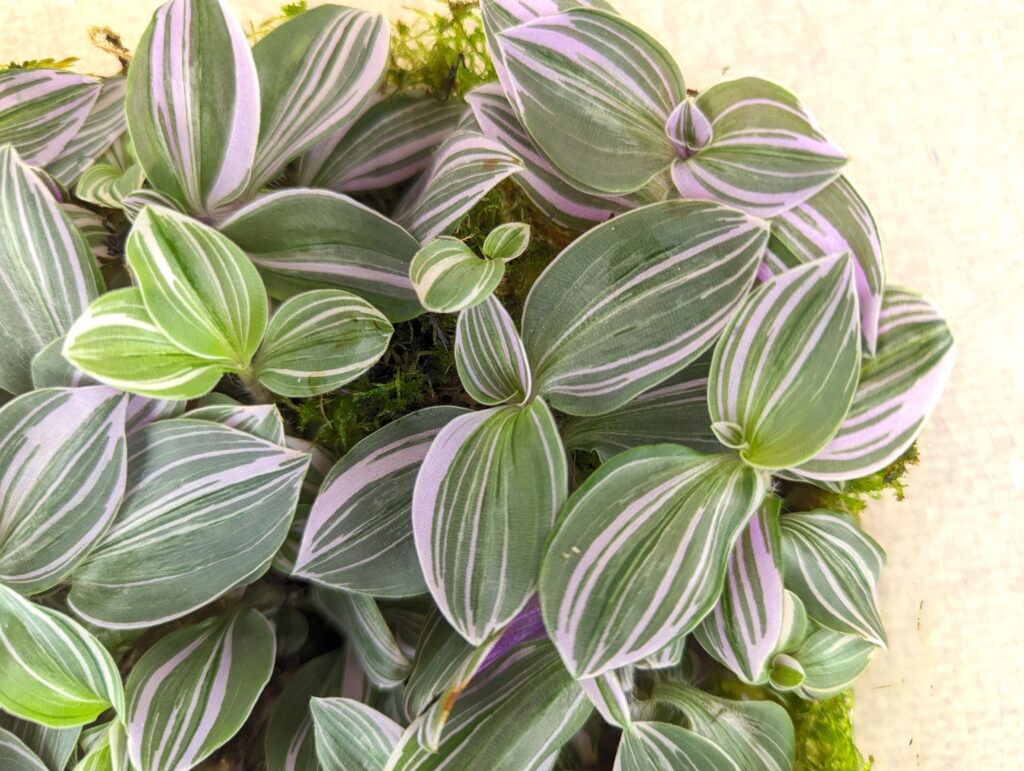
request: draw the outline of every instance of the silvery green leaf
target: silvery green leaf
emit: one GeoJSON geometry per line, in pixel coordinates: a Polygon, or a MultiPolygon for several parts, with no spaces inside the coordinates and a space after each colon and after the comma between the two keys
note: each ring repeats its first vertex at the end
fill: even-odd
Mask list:
{"type": "Polygon", "coordinates": [[[594,676],[640,660],[692,630],[715,605],[726,573],[728,552],[766,493],[766,476],[728,456],[705,455],[674,445],[656,445],[625,451],[600,466],[569,498],[559,516],[559,523],[546,548],[540,575],[540,594],[545,623],[570,672],[577,677],[594,676]]]}
{"type": "Polygon", "coordinates": [[[560,254],[533,285],[525,305],[522,322],[523,338],[534,372],[535,390],[547,397],[556,409],[570,414],[589,415],[608,413],[669,377],[710,347],[734,314],[752,284],[768,237],[762,223],[727,207],[706,202],[667,201],[624,214],[585,233],[560,254]]]}
{"type": "Polygon", "coordinates": [[[0,707],[14,716],[52,727],[85,725],[111,707],[120,713],[124,708],[124,695],[119,672],[109,653],[86,629],[60,612],[32,603],[5,586],[0,584],[0,688],[0,707]]]}
{"type": "Polygon", "coordinates": [[[631,722],[631,709],[630,704],[633,687],[633,666],[628,666],[620,669],[611,670],[595,676],[580,679],[579,683],[593,705],[606,723],[623,728],[631,722]]]}
{"type": "Polygon", "coordinates": [[[119,209],[124,208],[124,199],[143,186],[145,179],[144,171],[137,161],[128,135],[124,134],[120,139],[116,140],[110,149],[85,169],[78,179],[75,188],[75,194],[77,198],[101,207],[119,209]]]}
{"type": "Polygon", "coordinates": [[[317,757],[326,771],[380,771],[387,763],[390,754],[401,738],[402,727],[386,716],[374,709],[355,700],[342,698],[321,698],[314,697],[310,704],[314,725],[317,757]]]}
{"type": "Polygon", "coordinates": [[[53,728],[37,723],[22,719],[0,712],[0,728],[16,738],[42,761],[44,767],[49,771],[64,771],[76,747],[81,730],[80,726],[61,728],[53,728]]]}
{"type": "Polygon", "coordinates": [[[133,668],[126,685],[128,753],[133,764],[148,771],[175,771],[194,767],[234,736],[248,717],[274,668],[275,640],[271,625],[256,610],[242,610],[227,616],[210,618],[167,634],[149,648],[133,668]]]}
{"type": "Polygon", "coordinates": [[[772,688],[780,692],[786,692],[795,690],[801,686],[805,679],[805,673],[799,661],[786,653],[780,653],[774,656],[767,669],[768,673],[768,681],[772,688]]]}
{"type": "Polygon", "coordinates": [[[330,288],[349,291],[369,301],[395,322],[407,320],[423,313],[408,275],[409,265],[420,244],[405,229],[380,214],[348,197],[326,190],[288,189],[274,192],[260,198],[222,223],[219,229],[247,253],[261,273],[272,296],[281,300],[308,290],[330,288]]]}
{"type": "Polygon", "coordinates": [[[127,130],[124,105],[125,101],[125,78],[119,74],[101,80],[99,94],[83,123],[55,160],[46,165],[47,172],[65,186],[71,186],[80,176],[82,172],[127,130]]]}
{"type": "Polygon", "coordinates": [[[522,403],[531,393],[532,375],[524,346],[514,323],[502,304],[494,295],[489,295],[484,301],[461,312],[457,322],[454,355],[460,381],[468,394],[481,404],[496,405],[512,400],[522,403]]]}
{"type": "Polygon", "coordinates": [[[716,744],[693,732],[674,724],[650,721],[638,721],[629,725],[623,733],[615,759],[614,771],[744,771],[716,744]]]}
{"type": "Polygon", "coordinates": [[[74,574],[68,602],[78,615],[101,627],[134,628],[157,625],[186,614],[214,600],[267,565],[286,537],[309,456],[284,448],[225,425],[205,421],[178,419],[159,421],[131,434],[128,440],[128,476],[126,497],[111,527],[74,574]]]}
{"type": "Polygon", "coordinates": [[[866,668],[877,646],[857,636],[844,634],[823,628],[813,633],[792,655],[801,664],[805,677],[800,688],[801,695],[813,699],[825,699],[846,690],[866,668]]]}
{"type": "MultiPolygon", "coordinates": [[[[443,615],[435,609],[427,618],[416,643],[413,664],[404,691],[404,712],[411,721],[426,711],[444,690],[456,691],[451,685],[461,683],[463,689],[469,679],[460,677],[460,673],[468,670],[467,661],[474,656],[475,647],[464,640],[445,620],[443,615]]],[[[476,672],[474,667],[470,677],[476,672]]]]}
{"type": "MultiPolygon", "coordinates": [[[[82,206],[73,203],[61,202],[60,207],[68,217],[73,225],[84,239],[92,254],[96,257],[110,257],[109,241],[112,234],[101,215],[82,206]]],[[[108,288],[116,288],[112,285],[108,284],[108,288]]]]}
{"type": "Polygon", "coordinates": [[[0,766],[7,771],[48,771],[47,767],[39,757],[14,734],[0,727],[0,766]]]}
{"type": "Polygon", "coordinates": [[[379,360],[386,350],[394,329],[384,314],[362,298],[345,291],[334,289],[322,289],[302,293],[285,300],[271,317],[263,342],[252,365],[253,372],[261,384],[274,393],[292,397],[306,397],[332,391],[362,375],[379,360]]]}
{"type": "Polygon", "coordinates": [[[687,636],[682,636],[674,640],[659,650],[645,658],[636,664],[637,669],[656,670],[667,669],[678,667],[682,661],[686,650],[687,636]]]}
{"type": "Polygon", "coordinates": [[[519,222],[503,223],[491,230],[486,237],[482,246],[482,255],[489,259],[507,261],[520,256],[525,252],[529,245],[531,229],[529,225],[519,222]]]}
{"type": "Polygon", "coordinates": [[[852,259],[847,255],[837,255],[794,268],[762,284],[748,298],[716,346],[709,377],[708,398],[713,428],[723,443],[738,450],[745,461],[757,467],[776,469],[799,465],[819,453],[839,429],[852,400],[860,372],[860,335],[852,259]]]}
{"type": "Polygon", "coordinates": [[[23,395],[0,408],[0,582],[26,596],[42,592],[58,584],[74,570],[109,527],[124,494],[126,470],[125,430],[126,396],[106,387],[97,386],[81,388],[57,388],[37,390],[23,395]]]}
{"type": "Polygon", "coordinates": [[[231,405],[227,404],[219,405],[214,404],[196,408],[184,413],[181,417],[194,420],[209,421],[226,425],[278,445],[287,446],[282,416],[275,405],[231,405]]]}
{"type": "Polygon", "coordinates": [[[127,737],[123,722],[119,719],[114,719],[108,724],[95,727],[83,732],[83,749],[86,753],[74,767],[73,771],[134,771],[128,754],[127,737]],[[89,731],[97,731],[92,743],[86,744],[86,734],[89,731]]]}
{"type": "Polygon", "coordinates": [[[429,242],[416,253],[410,266],[409,276],[423,307],[430,311],[438,313],[454,313],[477,305],[489,296],[499,284],[505,273],[505,264],[503,260],[484,259],[479,257],[459,239],[447,236],[441,236],[429,242]]]}

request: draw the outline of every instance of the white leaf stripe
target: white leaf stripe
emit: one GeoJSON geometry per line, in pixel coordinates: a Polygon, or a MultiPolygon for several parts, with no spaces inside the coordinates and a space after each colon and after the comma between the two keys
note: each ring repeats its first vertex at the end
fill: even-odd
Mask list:
{"type": "Polygon", "coordinates": [[[886,555],[879,545],[844,515],[822,510],[813,512],[784,515],[781,520],[786,586],[802,600],[809,616],[820,624],[836,631],[856,635],[877,646],[886,647],[884,628],[878,610],[877,583],[886,555]]]}
{"type": "Polygon", "coordinates": [[[829,629],[820,629],[807,638],[793,654],[805,672],[805,678],[800,687],[801,693],[812,699],[828,698],[848,688],[867,666],[877,647],[857,636],[842,634],[829,629]]]}
{"type": "Polygon", "coordinates": [[[525,252],[529,245],[531,230],[528,224],[520,222],[507,222],[499,225],[491,230],[487,235],[480,249],[484,257],[489,259],[507,261],[517,258],[525,252]]]}
{"type": "Polygon", "coordinates": [[[193,420],[206,420],[226,425],[278,445],[286,446],[286,439],[283,418],[275,405],[224,405],[207,405],[190,410],[180,417],[193,420]]]}
{"type": "Polygon", "coordinates": [[[64,186],[72,185],[88,165],[105,151],[127,128],[124,105],[125,93],[125,79],[119,75],[103,79],[101,83],[99,94],[84,122],[56,159],[47,165],[47,171],[64,186]]]}
{"type": "Polygon", "coordinates": [[[0,727],[0,766],[7,771],[48,771],[47,767],[38,756],[15,735],[0,727]]]}
{"type": "Polygon", "coordinates": [[[75,751],[81,731],[81,727],[52,728],[33,722],[19,719],[5,713],[0,713],[0,728],[17,738],[43,762],[44,767],[50,771],[63,771],[68,765],[71,755],[75,751]]]}
{"type": "MultiPolygon", "coordinates": [[[[433,608],[424,622],[416,643],[413,665],[403,691],[403,708],[407,717],[412,720],[424,713],[435,699],[445,690],[456,690],[451,687],[454,682],[461,680],[460,675],[468,670],[467,659],[474,658],[475,648],[465,641],[444,619],[439,611],[433,608]]],[[[461,683],[457,690],[463,690],[466,683],[461,683]]],[[[470,674],[475,674],[475,666],[470,674]]],[[[489,640],[484,645],[491,645],[489,640]]]]}
{"type": "Polygon", "coordinates": [[[430,311],[441,313],[456,312],[480,303],[498,286],[505,272],[504,261],[482,259],[460,240],[453,237],[442,236],[431,241],[416,253],[410,266],[409,276],[423,307],[430,311]]]}
{"type": "Polygon", "coordinates": [[[357,769],[384,768],[392,750],[398,743],[402,734],[402,728],[392,720],[371,707],[351,699],[313,697],[310,702],[318,759],[326,769],[357,769]]]}
{"type": "Polygon", "coordinates": [[[614,771],[721,771],[744,771],[725,752],[712,742],[680,726],[668,723],[648,721],[639,721],[632,724],[623,734],[616,757],[614,771]]]}
{"type": "Polygon", "coordinates": [[[513,399],[522,401],[531,393],[532,377],[525,349],[514,323],[502,304],[495,296],[489,295],[483,302],[461,312],[457,322],[454,354],[460,380],[468,393],[477,401],[486,405],[495,405],[513,399]]]}
{"type": "Polygon", "coordinates": [[[325,6],[297,16],[262,38],[252,50],[259,76],[261,116],[260,135],[252,175],[251,187],[256,188],[277,176],[287,163],[320,141],[351,126],[363,110],[384,76],[388,60],[389,34],[388,24],[381,15],[335,6],[325,6]]]}
{"type": "Polygon", "coordinates": [[[127,684],[127,707],[126,720],[129,756],[136,767],[154,771],[170,771],[194,767],[235,734],[245,721],[273,670],[275,643],[273,631],[267,620],[254,610],[246,610],[221,618],[212,618],[168,634],[147,651],[133,668],[127,684]]]}
{"type": "Polygon", "coordinates": [[[62,70],[40,69],[14,69],[0,73],[0,146],[11,144],[28,165],[42,167],[56,159],[83,125],[100,93],[100,83],[95,78],[62,70]]]}
{"type": "Polygon", "coordinates": [[[631,666],[618,670],[614,670],[592,677],[582,678],[578,682],[605,722],[623,728],[631,722],[630,699],[629,693],[632,689],[633,674],[631,666]]]}
{"type": "Polygon", "coordinates": [[[0,147],[0,388],[16,394],[31,389],[31,358],[47,344],[63,335],[101,290],[102,284],[85,241],[33,170],[24,164],[11,146],[0,147]]]}
{"type": "Polygon", "coordinates": [[[27,596],[53,587],[67,576],[108,527],[118,509],[125,486],[125,422],[126,398],[112,389],[99,386],[73,389],[42,389],[19,397],[0,409],[0,581],[27,596]]]}

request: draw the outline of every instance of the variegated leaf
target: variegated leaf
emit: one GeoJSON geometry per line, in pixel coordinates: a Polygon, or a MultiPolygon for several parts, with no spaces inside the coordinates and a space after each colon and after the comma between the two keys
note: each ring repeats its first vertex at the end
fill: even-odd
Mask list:
{"type": "Polygon", "coordinates": [[[286,446],[286,438],[282,416],[275,405],[249,405],[211,404],[190,410],[181,417],[193,420],[209,421],[226,425],[278,445],[286,446]]]}
{"type": "Polygon", "coordinates": [[[0,408],[0,582],[25,595],[37,594],[58,584],[76,567],[109,526],[124,495],[126,467],[125,434],[126,396],[104,386],[44,389],[25,394],[0,408]]]}
{"type": "Polygon", "coordinates": [[[800,687],[805,678],[805,673],[799,661],[786,653],[779,653],[774,656],[768,668],[768,682],[773,689],[783,693],[793,691],[800,687]]]}
{"type": "MultiPolygon", "coordinates": [[[[101,215],[82,206],[72,203],[64,202],[59,205],[73,225],[79,232],[95,257],[100,258],[106,258],[110,256],[109,241],[112,234],[101,215]]],[[[116,288],[112,285],[108,284],[112,288],[116,288]]]]}
{"type": "Polygon", "coordinates": [[[176,418],[157,422],[131,434],[128,439],[128,478],[125,498],[114,523],[75,574],[68,603],[82,617],[97,625],[116,628],[150,627],[181,616],[207,604],[267,565],[282,543],[288,531],[309,457],[221,424],[176,418]]]}
{"type": "Polygon", "coordinates": [[[792,720],[784,708],[770,701],[738,701],[716,697],[696,688],[667,681],[655,684],[651,699],[679,711],[687,720],[690,730],[714,743],[741,769],[757,769],[765,771],[792,771],[795,760],[795,738],[792,720]]]}
{"type": "Polygon", "coordinates": [[[124,708],[124,695],[119,672],[109,653],[87,630],[60,612],[32,603],[0,582],[0,707],[14,716],[52,727],[63,727],[87,724],[111,707],[120,713],[124,708]]]}
{"type": "Polygon", "coordinates": [[[508,261],[522,255],[528,248],[531,230],[529,225],[521,222],[510,222],[499,225],[488,233],[481,248],[483,256],[488,259],[495,260],[508,261]]]}
{"type": "Polygon", "coordinates": [[[117,209],[124,209],[124,199],[142,187],[145,181],[144,171],[136,159],[133,146],[128,135],[124,134],[112,144],[110,148],[81,174],[75,186],[75,194],[77,198],[101,207],[117,209]]]}
{"type": "Polygon", "coordinates": [[[501,181],[523,169],[521,161],[500,144],[471,129],[459,129],[440,145],[433,157],[430,165],[412,188],[407,192],[393,212],[393,218],[423,244],[435,237],[452,231],[476,203],[501,181]]]}
{"type": "Polygon", "coordinates": [[[80,726],[61,728],[53,728],[37,723],[25,720],[0,712],[0,728],[14,736],[42,761],[44,768],[50,771],[64,771],[76,747],[81,730],[80,726]]]}
{"type": "Polygon", "coordinates": [[[669,166],[676,152],[663,127],[673,109],[686,95],[683,78],[670,54],[651,36],[612,12],[583,8],[529,21],[498,33],[495,38],[504,72],[503,85],[525,128],[548,160],[579,187],[606,194],[629,193],[638,190],[669,166]]]}
{"type": "Polygon", "coordinates": [[[421,464],[431,444],[443,427],[466,411],[456,407],[438,406],[415,411],[385,426],[358,443],[326,474],[302,537],[294,570],[295,576],[332,588],[384,597],[404,597],[425,593],[426,587],[416,554],[413,540],[411,515],[414,483],[421,464]]]}
{"type": "Polygon", "coordinates": [[[801,599],[809,616],[821,625],[839,632],[856,635],[877,646],[886,647],[885,633],[878,609],[877,582],[886,557],[882,548],[847,516],[826,510],[786,514],[781,521],[786,586],[801,599]]]}
{"type": "Polygon", "coordinates": [[[746,301],[717,344],[709,376],[708,397],[713,429],[723,443],[738,450],[745,461],[760,468],[778,469],[797,465],[820,453],[840,427],[853,398],[860,371],[860,336],[852,259],[846,253],[794,268],[762,284],[746,301]]]}
{"type": "Polygon", "coordinates": [[[813,633],[792,655],[802,668],[805,676],[798,692],[806,698],[821,699],[829,698],[849,688],[866,668],[878,647],[858,636],[844,634],[824,628],[813,633]]]}
{"type": "Polygon", "coordinates": [[[186,206],[190,212],[213,215],[244,193],[250,180],[260,127],[260,95],[255,62],[242,28],[223,0],[171,0],[158,9],[142,38],[128,70],[126,107],[129,130],[139,159],[152,186],[186,206]]]}
{"type": "Polygon", "coordinates": [[[126,685],[128,753],[133,764],[148,771],[175,771],[194,767],[234,736],[248,717],[273,670],[275,653],[275,638],[271,625],[256,610],[243,610],[227,616],[211,618],[167,634],[148,650],[133,668],[126,685]]]}
{"type": "Polygon", "coordinates": [[[48,771],[47,767],[40,758],[15,735],[0,727],[0,767],[8,771],[48,771]]]}
{"type": "Polygon", "coordinates": [[[129,392],[160,399],[186,399],[199,397],[210,391],[219,381],[224,371],[222,364],[194,356],[177,347],[151,320],[138,289],[128,288],[108,292],[93,302],[68,332],[62,351],[63,357],[84,373],[101,382],[129,392]]]}
{"type": "Polygon", "coordinates": [[[261,384],[274,393],[292,397],[306,397],[332,391],[360,376],[376,363],[385,352],[393,331],[392,325],[383,314],[368,302],[348,292],[335,289],[322,289],[302,293],[291,297],[279,306],[270,320],[266,335],[252,366],[252,371],[261,384]]]}
{"type": "Polygon", "coordinates": [[[646,657],[635,665],[638,669],[657,670],[669,669],[679,666],[686,651],[688,637],[682,636],[677,638],[656,652],[646,657]]]}
{"type": "Polygon", "coordinates": [[[426,169],[435,150],[452,132],[465,112],[465,106],[454,100],[443,102],[430,95],[413,92],[395,94],[370,107],[341,139],[329,147],[319,148],[301,162],[299,172],[301,182],[346,193],[374,191],[400,184],[426,169]]]}
{"type": "Polygon", "coordinates": [[[409,266],[420,245],[403,227],[346,196],[324,190],[290,189],[271,193],[241,210],[221,225],[221,231],[246,251],[261,273],[272,296],[281,300],[307,290],[329,288],[349,291],[369,301],[395,322],[407,320],[423,313],[408,275],[409,266]]]}
{"type": "Polygon", "coordinates": [[[688,108],[690,121],[670,121],[667,130],[674,133],[680,157],[673,165],[672,174],[677,189],[684,198],[717,200],[757,216],[774,217],[801,203],[836,179],[846,162],[846,155],[823,134],[820,128],[797,98],[782,87],[760,78],[746,77],[717,84],[700,94],[688,108]],[[676,126],[704,126],[689,137],[679,135],[676,126]]]}
{"type": "Polygon", "coordinates": [[[731,552],[723,591],[712,611],[696,630],[696,636],[703,648],[744,681],[750,683],[763,683],[766,676],[765,670],[780,641],[784,623],[784,594],[779,520],[780,498],[769,497],[741,534],[731,552]]]}
{"type": "Polygon", "coordinates": [[[278,176],[286,164],[317,143],[350,127],[362,113],[384,76],[388,61],[389,29],[383,16],[340,6],[327,5],[302,13],[276,28],[258,42],[252,51],[260,82],[260,133],[250,187],[255,189],[278,176]]]}
{"type": "MultiPolygon", "coordinates": [[[[459,676],[470,668],[466,665],[477,649],[461,637],[445,620],[443,615],[435,608],[426,619],[415,646],[415,658],[404,690],[403,705],[406,718],[412,720],[424,713],[444,691],[454,692],[463,690],[469,681],[459,676]],[[457,689],[452,687],[453,683],[462,687],[457,689]]],[[[476,673],[475,666],[469,676],[476,673]]]]}
{"type": "Polygon", "coordinates": [[[124,195],[120,203],[127,219],[133,223],[147,206],[160,207],[181,213],[185,213],[182,206],[175,200],[164,194],[149,188],[141,188],[124,195]]]}
{"type": "Polygon", "coordinates": [[[461,416],[450,422],[436,437],[420,468],[413,497],[412,514],[414,539],[424,577],[437,605],[451,624],[470,642],[478,645],[517,616],[535,589],[541,553],[567,491],[567,463],[552,414],[543,400],[536,400],[522,407],[498,407],[461,416]]]}
{"type": "Polygon", "coordinates": [[[707,403],[707,385],[711,356],[708,352],[676,374],[611,412],[595,416],[570,416],[559,425],[567,449],[595,451],[603,461],[624,450],[643,445],[665,443],[679,444],[703,452],[716,452],[722,448],[712,430],[707,403]]]}
{"type": "Polygon", "coordinates": [[[547,396],[555,408],[576,416],[608,413],[680,370],[710,346],[728,324],[752,284],[768,237],[761,223],[734,210],[706,202],[668,201],[630,212],[589,231],[564,250],[533,285],[523,312],[523,338],[534,372],[535,390],[547,396]]]}
{"type": "Polygon", "coordinates": [[[100,93],[100,82],[95,78],[64,70],[32,69],[10,69],[0,73],[0,147],[11,144],[27,165],[42,167],[55,160],[83,126],[100,93]]]}
{"type": "Polygon", "coordinates": [[[454,355],[460,380],[467,393],[480,404],[495,405],[511,400],[522,403],[532,391],[532,375],[524,346],[513,321],[499,300],[490,294],[484,301],[461,312],[457,322],[454,355]]]}
{"type": "Polygon", "coordinates": [[[619,727],[626,727],[631,721],[631,709],[630,704],[634,670],[631,665],[623,668],[609,671],[592,677],[583,678],[578,681],[589,699],[606,723],[619,727]]]}
{"type": "Polygon", "coordinates": [[[74,767],[73,771],[134,771],[128,754],[127,743],[127,737],[123,723],[120,719],[115,719],[107,725],[102,725],[89,730],[99,730],[94,743],[86,746],[85,739],[85,733],[83,731],[83,749],[86,753],[74,767]]]}
{"type": "Polygon", "coordinates": [[[63,185],[70,186],[77,181],[82,172],[127,130],[125,114],[125,79],[119,75],[106,78],[101,82],[99,94],[83,123],[55,160],[47,164],[47,171],[63,185]]]}
{"type": "Polygon", "coordinates": [[[402,727],[386,716],[374,709],[355,700],[342,698],[321,698],[314,697],[310,704],[314,726],[317,757],[326,771],[380,771],[387,763],[390,754],[401,738],[402,727]]]}
{"type": "Polygon", "coordinates": [[[34,171],[23,162],[11,146],[0,146],[0,388],[16,394],[31,390],[31,359],[49,342],[63,335],[102,289],[102,281],[94,265],[88,245],[34,171]]]}
{"type": "Polygon", "coordinates": [[[850,408],[837,434],[821,452],[795,469],[799,475],[815,480],[842,481],[866,476],[884,468],[899,458],[916,439],[939,399],[953,368],[956,352],[949,328],[934,306],[922,297],[906,290],[891,288],[885,292],[880,320],[877,352],[873,358],[862,363],[860,379],[850,408]]]}
{"type": "Polygon", "coordinates": [[[853,256],[862,330],[866,354],[873,355],[875,351],[885,283],[885,273],[880,240],[876,225],[867,206],[847,179],[842,176],[802,203],[775,217],[772,222],[772,235],[761,273],[764,279],[778,274],[789,268],[833,254],[848,252],[853,256]]]}
{"type": "Polygon", "coordinates": [[[722,588],[730,548],[766,493],[767,476],[725,455],[705,455],[672,444],[629,449],[605,463],[574,492],[559,515],[559,525],[547,545],[540,574],[540,595],[546,625],[570,672],[577,677],[594,676],[643,659],[694,628],[713,607],[722,588]]]}
{"type": "Polygon", "coordinates": [[[489,296],[499,284],[505,273],[505,261],[479,258],[463,241],[453,237],[441,236],[431,241],[416,253],[410,266],[409,276],[423,307],[430,311],[438,313],[454,313],[477,305],[489,296]]]}
{"type": "Polygon", "coordinates": [[[701,736],[680,726],[668,723],[649,721],[639,721],[631,724],[623,733],[615,759],[614,771],[744,771],[717,745],[701,736]]]}
{"type": "Polygon", "coordinates": [[[146,207],[137,218],[127,240],[126,254],[147,310],[152,320],[176,346],[197,357],[219,362],[226,368],[246,369],[267,328],[268,307],[264,288],[258,272],[240,249],[215,230],[179,213],[156,207],[146,207]]]}

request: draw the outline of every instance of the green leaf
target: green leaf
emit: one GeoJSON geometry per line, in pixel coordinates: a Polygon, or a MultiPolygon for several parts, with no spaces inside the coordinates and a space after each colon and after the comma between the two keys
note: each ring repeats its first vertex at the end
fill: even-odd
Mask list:
{"type": "Polygon", "coordinates": [[[84,170],[114,142],[126,133],[125,100],[125,78],[119,74],[101,80],[99,94],[83,123],[55,160],[47,164],[46,171],[63,185],[68,188],[77,181],[84,170]]]}
{"type": "Polygon", "coordinates": [[[349,292],[333,289],[322,289],[299,294],[286,300],[272,316],[262,345],[252,366],[253,373],[263,385],[274,393],[294,397],[312,396],[334,390],[360,376],[376,363],[385,352],[393,331],[392,325],[383,314],[366,301],[349,292]]]}
{"type": "Polygon", "coordinates": [[[469,669],[466,664],[469,659],[474,657],[475,647],[463,639],[445,620],[443,615],[434,609],[427,618],[415,646],[415,657],[404,691],[404,711],[411,720],[427,711],[428,707],[446,690],[455,691],[450,685],[458,681],[463,685],[459,692],[467,685],[459,675],[469,669]]]}
{"type": "Polygon", "coordinates": [[[682,727],[667,723],[647,721],[639,721],[631,724],[623,733],[615,760],[614,771],[744,771],[725,752],[712,742],[682,727]]]}
{"type": "Polygon", "coordinates": [[[75,194],[77,198],[102,207],[118,209],[124,208],[123,203],[125,197],[142,187],[145,180],[144,170],[136,160],[129,136],[125,134],[102,156],[82,173],[75,186],[75,194]]]}
{"type": "Polygon", "coordinates": [[[103,712],[112,707],[120,713],[124,708],[124,695],[119,672],[110,655],[87,630],[60,612],[31,603],[4,585],[0,584],[0,696],[0,707],[14,716],[53,727],[77,726],[91,722],[103,712]]]}
{"type": "Polygon", "coordinates": [[[181,417],[193,420],[209,421],[226,425],[278,445],[286,446],[286,439],[283,418],[275,405],[246,405],[214,404],[196,408],[185,413],[181,417]]]}
{"type": "Polygon", "coordinates": [[[501,224],[488,233],[482,246],[482,254],[488,259],[508,261],[522,255],[528,248],[531,230],[529,225],[519,222],[501,224]]]}
{"type": "Polygon", "coordinates": [[[257,271],[241,250],[215,230],[176,212],[156,207],[146,207],[136,220],[127,240],[126,253],[147,310],[152,320],[176,346],[195,356],[220,363],[226,368],[246,369],[262,339],[267,326],[268,307],[264,287],[257,271]]]}
{"type": "Polygon", "coordinates": [[[246,720],[273,671],[276,641],[271,625],[255,610],[243,610],[224,617],[211,618],[167,634],[151,647],[134,666],[126,685],[128,750],[133,765],[148,771],[172,771],[196,766],[235,735],[246,720]]]}
{"type": "Polygon", "coordinates": [[[805,676],[800,688],[801,695],[813,699],[829,698],[849,688],[866,668],[877,647],[858,636],[844,634],[828,629],[819,629],[807,638],[792,655],[802,668],[805,676]]]}
{"type": "Polygon", "coordinates": [[[599,467],[569,498],[559,515],[559,523],[546,548],[540,575],[540,595],[545,623],[570,672],[577,677],[593,676],[644,659],[694,628],[713,607],[721,591],[726,572],[729,550],[766,493],[766,476],[728,456],[705,455],[674,445],[656,445],[625,451],[599,467]]]}
{"type": "Polygon", "coordinates": [[[25,720],[0,712],[0,728],[15,736],[42,761],[48,771],[64,771],[76,747],[81,730],[80,726],[61,728],[53,728],[37,723],[25,720]]]}
{"type": "Polygon", "coordinates": [[[611,412],[686,366],[712,345],[734,314],[753,282],[768,236],[762,223],[722,205],[690,201],[670,201],[646,206],[591,229],[562,252],[533,285],[523,310],[523,338],[534,372],[535,390],[549,398],[554,408],[573,415],[596,415],[611,412]]]}
{"type": "Polygon", "coordinates": [[[130,761],[127,749],[127,738],[124,726],[120,719],[112,720],[108,725],[88,729],[83,734],[82,747],[87,753],[75,766],[73,771],[134,771],[130,761]],[[96,737],[94,744],[86,745],[86,732],[101,729],[100,735],[96,737]]]}
{"type": "Polygon", "coordinates": [[[390,754],[401,738],[403,728],[389,718],[365,704],[346,698],[321,698],[313,697],[310,704],[314,725],[317,756],[326,771],[379,771],[386,766],[390,754]]]}
{"type": "Polygon", "coordinates": [[[430,242],[416,253],[410,266],[409,275],[421,303],[428,311],[440,313],[454,313],[480,303],[490,295],[499,284],[505,272],[505,263],[501,260],[482,259],[460,240],[452,237],[442,236],[430,242]]]}
{"type": "Polygon", "coordinates": [[[37,755],[16,736],[8,731],[0,728],[0,767],[7,771],[48,771],[47,767],[37,755]]]}
{"type": "Polygon", "coordinates": [[[514,323],[502,304],[494,295],[489,295],[484,301],[460,312],[457,323],[454,353],[460,381],[468,394],[478,402],[491,406],[514,400],[522,404],[531,393],[532,375],[524,346],[514,323]]]}
{"type": "Polygon", "coordinates": [[[805,681],[805,673],[799,661],[783,652],[773,658],[768,669],[768,681],[775,690],[782,692],[792,691],[799,687],[805,681]]]}

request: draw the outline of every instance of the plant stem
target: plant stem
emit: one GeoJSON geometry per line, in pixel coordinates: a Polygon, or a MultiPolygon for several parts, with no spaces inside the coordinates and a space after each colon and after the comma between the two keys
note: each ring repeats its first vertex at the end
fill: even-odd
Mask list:
{"type": "Polygon", "coordinates": [[[273,396],[270,391],[259,382],[252,370],[246,370],[239,373],[238,376],[243,386],[250,396],[253,402],[259,404],[269,404],[274,403],[273,396]]]}

